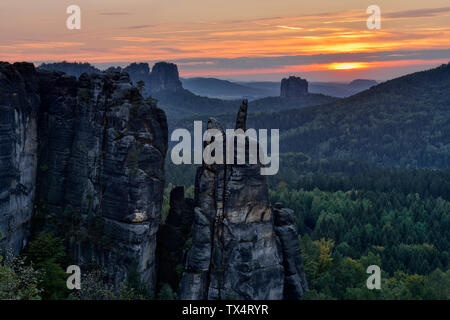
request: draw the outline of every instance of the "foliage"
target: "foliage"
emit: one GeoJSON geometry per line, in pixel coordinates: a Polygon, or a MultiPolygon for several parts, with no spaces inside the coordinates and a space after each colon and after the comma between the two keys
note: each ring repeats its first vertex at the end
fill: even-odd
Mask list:
{"type": "Polygon", "coordinates": [[[66,264],[66,257],[65,248],[61,239],[55,237],[50,233],[41,232],[37,238],[31,241],[27,249],[25,250],[24,255],[29,263],[31,263],[37,269],[43,271],[43,277],[41,287],[43,290],[42,297],[45,299],[63,299],[67,297],[68,293],[66,282],[67,275],[62,267],[66,264]]]}
{"type": "Polygon", "coordinates": [[[157,296],[158,300],[175,300],[176,296],[171,287],[168,283],[164,283],[159,291],[157,296]]]}
{"type": "Polygon", "coordinates": [[[300,243],[304,266],[310,289],[302,299],[311,300],[340,299],[385,299],[392,300],[399,299],[406,300],[429,299],[450,299],[450,270],[444,272],[437,268],[428,275],[409,274],[398,270],[391,276],[383,272],[381,290],[369,290],[366,286],[366,280],[368,276],[366,272],[367,267],[373,264],[382,265],[380,255],[371,252],[357,259],[342,256],[338,250],[333,250],[332,241],[324,239],[313,241],[306,235],[300,238],[300,243]],[[324,260],[326,267],[324,268],[324,260]]]}
{"type": "Polygon", "coordinates": [[[41,300],[41,290],[39,286],[41,281],[42,274],[31,265],[27,265],[23,257],[14,257],[11,251],[7,251],[4,257],[0,256],[0,300],[6,299],[7,300],[41,300]]]}
{"type": "Polygon", "coordinates": [[[122,281],[116,290],[114,285],[110,280],[109,282],[107,274],[102,268],[94,268],[86,273],[82,273],[81,286],[81,290],[76,290],[69,296],[73,299],[80,300],[139,300],[147,298],[140,294],[125,281],[122,281]]]}
{"type": "Polygon", "coordinates": [[[259,128],[280,128],[280,152],[301,152],[311,157],[317,158],[362,160],[399,166],[413,166],[439,168],[450,168],[450,89],[450,63],[431,70],[416,73],[385,82],[353,96],[325,105],[300,108],[279,112],[264,113],[253,115],[249,120],[248,127],[259,128]]]}

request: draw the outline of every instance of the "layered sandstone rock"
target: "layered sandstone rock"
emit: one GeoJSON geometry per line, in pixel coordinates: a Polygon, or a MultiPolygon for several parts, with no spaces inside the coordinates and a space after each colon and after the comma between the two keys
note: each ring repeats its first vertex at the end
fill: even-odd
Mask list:
{"type": "MultiPolygon", "coordinates": [[[[74,233],[71,245],[75,259],[82,264],[96,263],[105,267],[117,283],[125,279],[131,268],[139,274],[142,282],[152,289],[155,282],[155,264],[156,234],[160,223],[164,176],[163,164],[167,148],[167,125],[164,113],[149,101],[143,99],[137,89],[133,87],[127,74],[121,73],[96,74],[91,76],[84,74],[78,79],[62,80],[60,76],[50,73],[40,74],[42,88],[42,100],[40,130],[40,165],[49,169],[39,173],[38,200],[44,203],[47,214],[60,214],[69,208],[80,214],[82,222],[78,232],[74,233]]],[[[47,224],[51,217],[45,219],[47,224]]]]}
{"type": "Polygon", "coordinates": [[[180,272],[182,269],[184,252],[185,254],[186,244],[190,236],[190,230],[193,222],[194,206],[194,200],[189,198],[185,198],[184,191],[184,187],[175,187],[170,194],[170,210],[164,222],[160,227],[158,234],[158,244],[157,248],[158,266],[158,281],[161,285],[165,283],[169,283],[172,289],[177,289],[181,276],[180,272]]]}
{"type": "Polygon", "coordinates": [[[154,65],[151,72],[149,85],[150,89],[150,93],[156,93],[162,91],[170,91],[174,92],[183,90],[182,84],[179,78],[178,68],[176,64],[164,62],[159,62],[154,65]]]}
{"type": "Polygon", "coordinates": [[[50,231],[69,239],[69,247],[75,261],[81,265],[95,263],[104,266],[117,283],[125,279],[130,271],[136,271],[147,288],[151,290],[155,283],[155,266],[156,234],[160,223],[164,178],[164,160],[167,149],[167,122],[164,112],[156,107],[152,100],[145,100],[131,82],[127,73],[113,72],[81,75],[79,79],[60,73],[48,71],[36,71],[32,65],[26,64],[11,65],[3,63],[0,68],[1,116],[0,139],[2,146],[0,152],[1,162],[0,207],[0,231],[4,234],[3,247],[12,247],[18,251],[22,248],[27,235],[28,224],[33,214],[33,199],[36,192],[36,224],[38,229],[50,231]]]}
{"type": "MultiPolygon", "coordinates": [[[[154,100],[143,98],[138,88],[133,86],[127,73],[115,72],[84,74],[78,78],[51,71],[36,71],[32,64],[21,63],[17,64],[0,63],[0,216],[1,248],[12,248],[17,255],[24,247],[29,237],[32,216],[35,231],[47,230],[65,238],[74,262],[83,266],[94,263],[103,266],[118,284],[134,271],[150,292],[155,288],[157,232],[160,226],[164,179],[164,160],[167,149],[167,122],[164,112],[156,107],[154,100]]],[[[178,281],[178,277],[170,277],[179,264],[184,268],[179,287],[179,299],[296,299],[307,289],[291,210],[278,207],[271,208],[265,179],[260,174],[260,165],[203,165],[198,169],[195,184],[195,200],[185,199],[183,189],[172,190],[170,214],[159,234],[160,267],[167,268],[161,275],[162,281],[178,281]]],[[[236,127],[245,129],[247,113],[246,101],[239,110],[236,127]]],[[[223,130],[215,120],[209,120],[208,127],[223,130]]],[[[173,85],[164,85],[165,90],[173,85]]]]}
{"type": "MultiPolygon", "coordinates": [[[[185,268],[180,284],[179,299],[270,299],[299,298],[307,288],[306,280],[301,268],[301,259],[297,241],[293,242],[293,237],[298,238],[291,220],[280,218],[277,227],[274,222],[274,213],[269,204],[268,188],[264,177],[260,173],[260,165],[204,165],[198,169],[195,184],[195,198],[194,221],[192,228],[192,246],[186,257],[185,268]],[[290,232],[286,238],[276,234],[284,228],[290,232]]],[[[245,129],[247,113],[247,103],[245,100],[239,111],[235,127],[245,129]]],[[[211,119],[208,123],[208,129],[213,128],[224,131],[215,120],[211,119]]]]}
{"type": "Polygon", "coordinates": [[[275,232],[280,240],[282,249],[284,273],[285,273],[284,284],[284,299],[292,300],[297,299],[302,296],[308,287],[305,273],[303,269],[300,249],[298,240],[298,236],[295,225],[294,213],[291,209],[283,208],[281,204],[277,203],[273,208],[275,232]]]}
{"type": "Polygon", "coordinates": [[[0,248],[11,248],[16,255],[22,250],[27,242],[33,210],[38,159],[37,153],[38,145],[37,129],[40,100],[38,92],[38,81],[32,64],[20,63],[12,64],[0,62],[0,235],[0,248]]]}
{"type": "Polygon", "coordinates": [[[281,84],[281,90],[280,97],[283,98],[300,98],[306,94],[308,93],[308,84],[307,80],[298,77],[292,76],[288,77],[290,78],[286,78],[282,79],[281,84]]]}

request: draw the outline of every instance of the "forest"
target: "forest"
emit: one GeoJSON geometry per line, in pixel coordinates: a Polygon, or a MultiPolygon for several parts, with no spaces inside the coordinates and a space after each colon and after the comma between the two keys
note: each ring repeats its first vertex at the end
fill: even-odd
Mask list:
{"type": "MultiPolygon", "coordinates": [[[[412,168],[406,169],[377,165],[365,162],[337,160],[314,160],[303,154],[290,153],[281,156],[280,171],[277,175],[268,177],[271,204],[279,203],[294,210],[304,266],[311,289],[303,299],[450,299],[449,247],[450,237],[450,173],[449,169],[437,170],[412,168]],[[368,290],[365,283],[367,267],[373,264],[380,265],[382,272],[382,290],[368,290]]],[[[188,166],[176,166],[167,162],[169,183],[166,189],[164,211],[168,211],[168,194],[173,185],[184,185],[188,195],[193,196],[194,167],[188,166]]]]}

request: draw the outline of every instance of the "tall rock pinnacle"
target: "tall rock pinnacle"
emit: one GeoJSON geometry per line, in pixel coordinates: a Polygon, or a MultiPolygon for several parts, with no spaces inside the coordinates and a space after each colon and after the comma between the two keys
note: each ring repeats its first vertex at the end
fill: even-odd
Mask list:
{"type": "MultiPolygon", "coordinates": [[[[186,256],[183,275],[180,283],[179,299],[268,299],[299,298],[308,287],[302,267],[297,235],[293,222],[289,217],[289,209],[272,209],[270,205],[267,185],[264,176],[260,175],[260,165],[204,165],[197,170],[195,185],[195,197],[194,220],[192,228],[192,246],[186,256]],[[289,231],[288,235],[282,235],[284,230],[289,231]]],[[[242,129],[246,128],[247,103],[245,100],[239,110],[235,126],[242,129]]],[[[215,120],[210,120],[207,128],[221,128],[215,120]]]]}

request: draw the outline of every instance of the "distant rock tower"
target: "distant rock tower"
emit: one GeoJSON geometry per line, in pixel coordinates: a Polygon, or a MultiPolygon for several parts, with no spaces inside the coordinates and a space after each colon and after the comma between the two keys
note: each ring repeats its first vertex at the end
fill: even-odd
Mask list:
{"type": "Polygon", "coordinates": [[[152,71],[150,77],[150,88],[152,93],[163,91],[179,91],[183,89],[181,81],[179,79],[179,74],[178,69],[176,64],[164,62],[158,62],[153,66],[152,71]]]}
{"type": "Polygon", "coordinates": [[[308,81],[299,77],[291,76],[288,78],[283,78],[281,82],[281,92],[280,97],[285,98],[299,98],[308,93],[308,81]]]}

